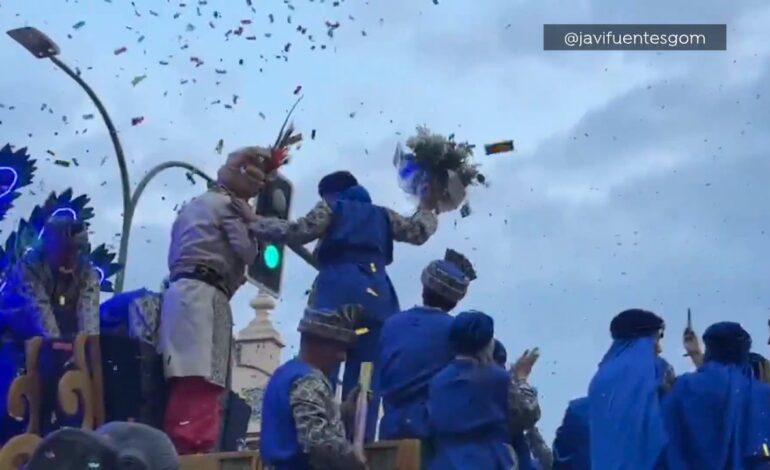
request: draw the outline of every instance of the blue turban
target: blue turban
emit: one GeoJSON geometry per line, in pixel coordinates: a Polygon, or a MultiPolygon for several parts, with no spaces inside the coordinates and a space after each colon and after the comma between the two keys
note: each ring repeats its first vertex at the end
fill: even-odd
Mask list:
{"type": "Polygon", "coordinates": [[[318,184],[318,190],[319,196],[323,197],[324,195],[332,193],[338,193],[358,184],[357,180],[349,171],[336,171],[338,172],[331,173],[323,177],[318,184]]]}
{"type": "Polygon", "coordinates": [[[491,317],[481,312],[475,311],[468,311],[461,313],[454,318],[450,327],[449,338],[458,353],[465,355],[472,355],[480,351],[488,345],[493,338],[494,332],[494,322],[491,317]]]}
{"type": "Polygon", "coordinates": [[[499,340],[495,339],[495,345],[493,353],[493,358],[495,362],[499,365],[504,367],[507,362],[507,352],[503,344],[499,340]]]}
{"type": "Polygon", "coordinates": [[[622,312],[613,318],[610,327],[611,334],[614,340],[624,340],[638,338],[647,336],[651,336],[665,327],[664,321],[654,313],[645,310],[637,309],[630,309],[622,312]]]}
{"type": "Polygon", "coordinates": [[[733,322],[722,322],[711,325],[704,333],[703,337],[706,348],[704,360],[709,361],[714,361],[727,364],[745,364],[749,362],[749,357],[752,341],[750,335],[742,328],[740,324],[733,322]]]}

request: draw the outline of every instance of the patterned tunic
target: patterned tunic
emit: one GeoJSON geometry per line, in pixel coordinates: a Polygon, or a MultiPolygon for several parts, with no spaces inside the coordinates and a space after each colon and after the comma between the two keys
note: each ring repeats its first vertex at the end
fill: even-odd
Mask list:
{"type": "Polygon", "coordinates": [[[541,417],[541,411],[537,395],[537,390],[525,381],[518,378],[512,370],[508,397],[511,429],[516,433],[532,428],[541,417]]]}
{"type": "Polygon", "coordinates": [[[314,373],[295,381],[290,392],[290,402],[292,409],[299,443],[303,451],[308,455],[312,467],[319,470],[354,470],[367,468],[355,455],[352,444],[346,439],[345,430],[341,420],[339,406],[335,401],[331,386],[327,378],[319,371],[314,371],[314,373]]]}
{"type": "MultiPolygon", "coordinates": [[[[251,233],[266,241],[280,242],[285,240],[291,244],[306,244],[322,237],[332,221],[332,210],[325,201],[320,201],[303,217],[293,222],[287,222],[272,218],[262,218],[250,226],[251,233]]],[[[418,245],[424,244],[437,230],[438,219],[435,213],[431,211],[419,210],[411,217],[405,217],[390,209],[386,208],[390,220],[392,236],[395,241],[418,245]]]]}
{"type": "Polygon", "coordinates": [[[98,274],[89,267],[78,272],[68,279],[63,277],[57,279],[48,265],[43,261],[28,258],[19,262],[9,273],[8,288],[16,297],[16,307],[11,315],[21,315],[20,321],[28,327],[22,328],[31,334],[55,338],[61,337],[60,324],[57,320],[57,311],[71,313],[77,318],[77,333],[99,334],[99,318],[100,285],[98,274]]]}

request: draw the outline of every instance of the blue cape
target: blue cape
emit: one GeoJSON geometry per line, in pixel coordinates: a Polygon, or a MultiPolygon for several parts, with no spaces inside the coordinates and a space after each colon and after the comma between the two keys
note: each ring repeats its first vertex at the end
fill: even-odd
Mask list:
{"type": "Polygon", "coordinates": [[[668,458],[669,467],[675,469],[729,468],[733,470],[745,470],[757,468],[751,465],[764,455],[764,444],[770,445],[770,387],[753,379],[748,364],[726,364],[708,360],[697,372],[685,374],[677,379],[672,390],[664,399],[664,416],[671,440],[669,445],[668,458]]]}
{"type": "Polygon", "coordinates": [[[554,470],[591,470],[589,426],[589,401],[587,397],[582,397],[569,402],[562,424],[557,430],[553,445],[554,461],[554,470]]]}
{"type": "Polygon", "coordinates": [[[481,366],[470,361],[456,360],[448,365],[431,380],[429,388],[428,409],[434,452],[428,470],[463,470],[468,469],[509,470],[515,465],[508,446],[511,437],[508,422],[508,372],[495,365],[481,366]]]}
{"type": "Polygon", "coordinates": [[[590,384],[588,397],[589,403],[590,450],[593,468],[603,470],[623,470],[631,468],[635,470],[652,470],[660,463],[667,441],[664,429],[659,394],[660,381],[653,338],[648,336],[629,340],[616,340],[607,352],[590,384]]]}

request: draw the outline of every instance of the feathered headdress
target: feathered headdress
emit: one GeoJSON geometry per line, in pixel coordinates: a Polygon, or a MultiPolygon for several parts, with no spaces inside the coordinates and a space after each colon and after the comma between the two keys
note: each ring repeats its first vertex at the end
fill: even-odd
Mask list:
{"type": "MultiPolygon", "coordinates": [[[[34,207],[28,221],[22,218],[19,222],[17,230],[11,233],[5,242],[4,249],[0,251],[0,278],[4,279],[8,269],[29,252],[39,247],[42,230],[48,220],[54,216],[69,216],[86,224],[94,217],[93,208],[89,206],[90,199],[86,194],[73,198],[73,189],[68,189],[59,195],[53,191],[43,203],[34,207]]],[[[101,244],[87,253],[87,257],[95,270],[99,273],[101,291],[106,292],[113,292],[113,286],[111,278],[123,267],[113,261],[116,255],[108,250],[105,244],[101,244]]]]}
{"type": "Polygon", "coordinates": [[[475,280],[477,277],[475,270],[471,262],[465,256],[460,253],[456,251],[451,249],[447,249],[445,253],[444,260],[451,263],[459,268],[462,273],[471,281],[475,280]]]}
{"type": "Polygon", "coordinates": [[[271,173],[277,170],[282,166],[289,162],[289,147],[302,141],[302,134],[294,134],[295,129],[293,123],[289,125],[289,120],[294,110],[302,99],[301,96],[295,103],[289,111],[280,130],[277,138],[271,150],[271,157],[265,167],[266,173],[271,173]]]}
{"type": "Polygon", "coordinates": [[[26,147],[14,152],[8,143],[0,149],[0,220],[3,220],[8,211],[13,206],[13,202],[22,194],[18,190],[31,184],[33,179],[36,168],[36,161],[28,155],[26,147]]]}

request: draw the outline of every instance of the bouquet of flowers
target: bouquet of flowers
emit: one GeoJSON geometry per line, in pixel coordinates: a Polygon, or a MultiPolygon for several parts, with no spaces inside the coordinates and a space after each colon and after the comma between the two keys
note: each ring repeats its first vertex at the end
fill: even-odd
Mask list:
{"type": "Polygon", "coordinates": [[[402,189],[408,194],[422,199],[430,197],[436,201],[438,210],[442,212],[456,209],[465,201],[467,187],[476,184],[486,185],[486,178],[478,171],[478,165],[472,162],[473,144],[455,142],[453,136],[447,137],[433,133],[425,127],[417,127],[417,134],[409,138],[406,143],[407,151],[399,144],[394,157],[394,165],[398,171],[399,183],[402,189]]]}

